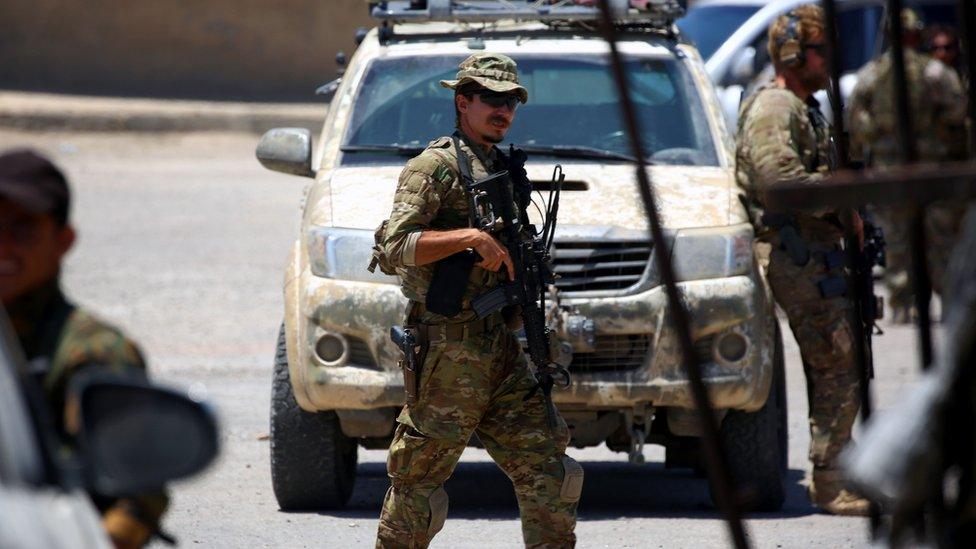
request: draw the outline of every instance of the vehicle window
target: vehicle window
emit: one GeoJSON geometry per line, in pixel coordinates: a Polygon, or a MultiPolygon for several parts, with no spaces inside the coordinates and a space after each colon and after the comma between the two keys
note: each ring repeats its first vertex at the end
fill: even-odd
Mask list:
{"type": "Polygon", "coordinates": [[[843,49],[842,54],[842,67],[843,73],[856,72],[871,59],[877,46],[876,42],[881,26],[883,15],[882,6],[865,6],[843,11],[839,14],[839,32],[841,37],[843,49]]]}
{"type": "MultiPolygon", "coordinates": [[[[620,114],[616,88],[606,59],[599,55],[581,55],[568,59],[549,56],[522,56],[517,59],[522,84],[529,90],[530,102],[519,107],[507,141],[526,146],[572,146],[593,148],[630,155],[630,146],[620,114]]],[[[436,137],[451,133],[456,125],[453,92],[440,86],[439,79],[454,79],[457,64],[464,58],[451,56],[426,56],[422,57],[377,59],[369,66],[358,92],[343,146],[423,146],[436,137]]],[[[671,59],[646,58],[627,62],[627,68],[632,84],[632,95],[642,122],[643,139],[652,161],[671,164],[716,165],[718,161],[707,119],[691,77],[681,63],[671,59]]],[[[342,164],[361,163],[377,156],[375,152],[345,152],[342,164]]]]}
{"type": "Polygon", "coordinates": [[[684,17],[675,22],[683,34],[695,43],[703,59],[707,60],[722,44],[730,36],[750,17],[762,6],[703,6],[690,8],[684,17]]]}

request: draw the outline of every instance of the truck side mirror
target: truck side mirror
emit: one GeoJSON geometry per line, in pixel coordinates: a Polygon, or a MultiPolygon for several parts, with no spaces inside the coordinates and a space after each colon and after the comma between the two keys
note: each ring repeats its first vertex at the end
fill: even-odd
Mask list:
{"type": "Polygon", "coordinates": [[[261,138],[256,149],[256,157],[263,166],[270,170],[288,174],[309,177],[315,176],[311,166],[312,152],[312,142],[309,130],[302,128],[276,128],[268,131],[261,138]]]}
{"type": "Polygon", "coordinates": [[[190,399],[176,391],[153,385],[146,378],[99,372],[81,379],[74,392],[78,401],[79,423],[78,437],[87,484],[97,492],[109,496],[120,496],[160,489],[169,481],[187,477],[202,470],[214,460],[219,450],[217,421],[207,405],[190,399]]]}

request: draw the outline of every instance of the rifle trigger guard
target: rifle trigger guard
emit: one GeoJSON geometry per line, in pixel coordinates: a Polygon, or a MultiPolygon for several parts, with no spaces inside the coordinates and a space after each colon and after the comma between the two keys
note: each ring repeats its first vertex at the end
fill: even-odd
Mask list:
{"type": "Polygon", "coordinates": [[[562,366],[557,366],[554,372],[554,378],[557,377],[562,381],[556,385],[561,389],[568,389],[571,385],[571,378],[570,374],[566,368],[562,366]]]}

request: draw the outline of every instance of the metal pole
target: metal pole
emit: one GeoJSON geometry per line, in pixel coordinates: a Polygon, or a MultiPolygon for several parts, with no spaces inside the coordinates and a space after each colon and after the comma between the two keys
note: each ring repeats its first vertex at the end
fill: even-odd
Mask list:
{"type": "Polygon", "coordinates": [[[601,29],[609,46],[613,71],[620,97],[621,111],[631,142],[633,155],[636,160],[639,188],[654,244],[654,254],[665,286],[669,309],[682,352],[683,363],[687,373],[703,430],[702,440],[709,474],[714,486],[717,503],[727,522],[735,547],[744,549],[748,547],[745,530],[734,499],[731,480],[721,443],[718,426],[694,351],[690,328],[690,319],[680,297],[673,268],[656,208],[654,194],[646,163],[639,122],[629,94],[628,79],[617,44],[617,38],[609,0],[600,0],[599,4],[602,15],[601,29]]]}
{"type": "MultiPolygon", "coordinates": [[[[925,238],[925,216],[924,209],[919,203],[913,203],[910,207],[909,218],[911,257],[911,269],[917,315],[916,325],[919,335],[921,365],[923,370],[928,369],[933,361],[933,350],[930,313],[931,283],[928,273],[925,238]]],[[[907,75],[905,67],[905,58],[902,43],[904,30],[902,25],[901,14],[903,5],[901,0],[887,0],[889,38],[894,78],[896,107],[899,123],[899,139],[902,151],[903,163],[908,164],[916,163],[919,159],[912,115],[909,103],[907,75]]]]}
{"type": "MultiPolygon", "coordinates": [[[[855,330],[854,345],[855,356],[858,363],[858,376],[861,418],[863,424],[870,419],[872,412],[872,402],[870,388],[870,375],[873,368],[873,360],[870,342],[872,326],[866,326],[864,321],[865,315],[862,298],[874,299],[874,296],[861,296],[863,289],[856,279],[856,270],[864,264],[860,259],[860,242],[854,230],[854,219],[858,212],[849,207],[842,212],[842,216],[848,272],[847,277],[848,282],[847,287],[851,289],[852,306],[849,316],[851,327],[855,330]]],[[[828,45],[831,74],[831,91],[829,95],[833,116],[833,132],[838,158],[838,168],[845,169],[850,167],[849,147],[847,135],[844,131],[843,98],[841,94],[840,81],[842,74],[842,38],[838,31],[838,17],[835,0],[821,0],[824,12],[826,41],[828,45]]],[[[880,511],[876,502],[870,502],[869,515],[870,536],[876,539],[880,524],[880,511]]]]}

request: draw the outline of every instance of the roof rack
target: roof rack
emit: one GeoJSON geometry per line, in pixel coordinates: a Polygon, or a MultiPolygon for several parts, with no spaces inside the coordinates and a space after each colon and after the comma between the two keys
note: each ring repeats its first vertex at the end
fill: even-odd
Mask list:
{"type": "MultiPolygon", "coordinates": [[[[601,17],[600,10],[593,0],[390,0],[370,2],[372,17],[390,23],[446,22],[485,23],[507,20],[553,23],[574,22],[598,22],[601,17]]],[[[659,27],[668,26],[684,14],[686,0],[609,0],[616,23],[626,25],[645,25],[659,27]]]]}

